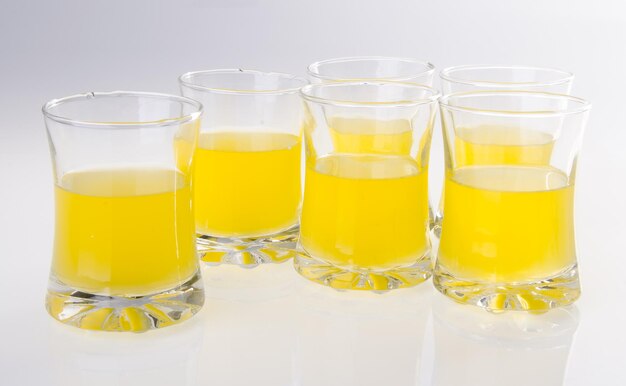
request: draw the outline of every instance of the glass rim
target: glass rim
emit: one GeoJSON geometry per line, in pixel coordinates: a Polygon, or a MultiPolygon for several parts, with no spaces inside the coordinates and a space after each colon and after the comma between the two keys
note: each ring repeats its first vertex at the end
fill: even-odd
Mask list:
{"type": "Polygon", "coordinates": [[[546,92],[519,90],[485,90],[481,91],[458,92],[443,96],[439,100],[439,104],[442,109],[470,113],[487,116],[534,117],[540,118],[573,115],[583,113],[591,109],[591,103],[582,98],[564,94],[546,92]],[[448,102],[451,98],[462,97],[468,97],[495,96],[493,95],[508,96],[517,96],[521,97],[526,96],[566,100],[577,103],[579,106],[557,110],[512,111],[510,110],[496,110],[459,106],[452,105],[448,102]]]}
{"type": "MultiPolygon", "coordinates": [[[[319,79],[332,81],[337,79],[337,77],[324,75],[314,71],[314,68],[319,68],[321,65],[345,62],[353,62],[366,60],[379,61],[394,61],[405,62],[422,65],[426,68],[426,70],[417,74],[404,76],[398,76],[379,78],[372,78],[369,80],[394,81],[399,81],[397,82],[407,81],[420,76],[433,74],[435,70],[435,66],[430,62],[412,58],[385,56],[352,56],[350,57],[342,57],[334,58],[313,62],[307,68],[307,75],[319,79]]],[[[347,78],[348,82],[351,79],[355,81],[363,78],[347,78]]]]}
{"type": "Polygon", "coordinates": [[[180,84],[193,89],[203,91],[208,91],[216,93],[242,95],[254,95],[258,94],[269,95],[276,95],[297,93],[301,88],[309,83],[306,79],[292,74],[277,72],[266,72],[257,70],[237,68],[229,69],[217,69],[193,71],[187,72],[179,76],[178,80],[180,84]],[[190,77],[201,74],[250,74],[264,76],[275,76],[279,78],[293,80],[300,82],[300,86],[264,90],[244,89],[217,87],[203,86],[189,81],[190,77]]]}
{"type": "Polygon", "coordinates": [[[477,86],[506,87],[516,86],[535,87],[560,85],[565,83],[570,82],[574,79],[574,73],[557,68],[521,65],[460,65],[445,68],[440,71],[440,79],[455,83],[477,86]],[[542,82],[531,81],[525,82],[502,82],[483,80],[475,80],[456,77],[451,73],[461,70],[489,70],[491,69],[527,70],[550,72],[561,74],[561,76],[554,80],[542,82]]]}
{"type": "Polygon", "coordinates": [[[416,83],[384,81],[369,81],[365,82],[346,82],[326,83],[310,84],[305,86],[300,89],[300,94],[302,98],[308,101],[329,105],[349,107],[409,107],[427,104],[436,103],[439,99],[441,94],[438,90],[426,85],[416,83]],[[324,88],[339,88],[359,86],[373,86],[371,85],[384,86],[389,85],[406,87],[430,91],[431,95],[423,98],[408,99],[386,102],[364,101],[354,101],[342,99],[337,99],[325,98],[312,95],[311,91],[324,88]]]}
{"type": "Polygon", "coordinates": [[[46,118],[50,119],[59,123],[88,128],[142,128],[163,127],[184,124],[196,120],[202,115],[203,107],[201,103],[192,99],[186,97],[169,94],[152,92],[132,91],[122,91],[118,90],[107,92],[90,92],[72,95],[60,98],[56,98],[48,101],[42,107],[42,112],[46,118]],[[93,121],[76,119],[52,113],[51,109],[63,104],[70,103],[81,100],[86,100],[98,98],[109,98],[112,97],[143,97],[180,102],[192,106],[195,111],[186,115],[158,120],[129,122],[97,122],[93,121]]]}

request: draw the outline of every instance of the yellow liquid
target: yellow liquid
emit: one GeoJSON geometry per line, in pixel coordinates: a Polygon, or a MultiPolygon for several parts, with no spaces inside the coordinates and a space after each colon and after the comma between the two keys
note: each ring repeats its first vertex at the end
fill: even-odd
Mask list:
{"type": "Polygon", "coordinates": [[[195,247],[193,219],[190,204],[190,189],[183,176],[172,170],[141,168],[119,168],[115,169],[98,169],[70,172],[64,175],[59,185],[55,186],[56,221],[53,264],[52,269],[57,278],[67,285],[90,293],[120,296],[147,295],[176,287],[192,277],[198,268],[195,247]]]}
{"type": "Polygon", "coordinates": [[[300,241],[305,250],[313,256],[340,267],[379,270],[413,264],[429,251],[430,245],[427,235],[428,213],[427,190],[427,174],[420,171],[414,160],[408,157],[365,155],[330,155],[316,160],[315,165],[307,168],[305,196],[301,225],[300,241]]]}
{"type": "Polygon", "coordinates": [[[549,165],[554,142],[554,138],[550,134],[538,131],[513,127],[498,127],[480,126],[473,128],[457,128],[455,139],[455,155],[456,167],[475,165],[549,165]]]}
{"type": "Polygon", "coordinates": [[[331,136],[334,147],[336,153],[368,154],[409,155],[413,141],[410,121],[406,120],[379,120],[335,117],[330,119],[329,124],[331,136]]]}
{"type": "Polygon", "coordinates": [[[300,170],[301,142],[299,137],[291,134],[267,133],[218,132],[201,134],[194,162],[194,207],[196,222],[196,228],[199,233],[218,236],[255,236],[271,234],[288,228],[296,224],[301,200],[301,174],[300,170]]]}
{"type": "Polygon", "coordinates": [[[573,186],[569,185],[567,176],[557,169],[546,167],[502,166],[480,166],[457,169],[452,177],[445,180],[445,206],[438,262],[457,278],[476,281],[523,282],[552,276],[575,262],[575,250],[573,220],[573,186]]]}
{"type": "MultiPolygon", "coordinates": [[[[464,167],[478,165],[549,165],[555,140],[550,134],[538,131],[514,127],[478,126],[479,127],[467,128],[461,127],[456,129],[454,144],[455,158],[455,167],[464,167]]],[[[439,215],[443,213],[445,186],[439,204],[439,215]]]]}

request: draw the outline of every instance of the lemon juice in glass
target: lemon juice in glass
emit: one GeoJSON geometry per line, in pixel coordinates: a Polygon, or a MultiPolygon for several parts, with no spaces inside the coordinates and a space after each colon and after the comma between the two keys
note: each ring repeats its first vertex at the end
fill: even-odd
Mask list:
{"type": "Polygon", "coordinates": [[[230,70],[211,70],[186,73],[179,78],[182,94],[201,102],[206,112],[201,127],[194,159],[193,184],[193,204],[196,226],[198,249],[202,261],[209,264],[233,264],[245,267],[253,267],[266,263],[281,263],[291,258],[297,241],[302,192],[301,163],[304,108],[297,90],[308,82],[303,79],[286,74],[234,69],[230,70]]]}
{"type": "Polygon", "coordinates": [[[199,310],[204,300],[201,278],[195,250],[193,213],[191,207],[191,164],[198,133],[202,105],[187,98],[160,94],[131,92],[112,92],[83,94],[50,101],[43,108],[52,157],[56,214],[53,253],[46,305],[49,313],[57,320],[80,328],[110,331],[141,331],[168,326],[186,320],[199,310]]]}

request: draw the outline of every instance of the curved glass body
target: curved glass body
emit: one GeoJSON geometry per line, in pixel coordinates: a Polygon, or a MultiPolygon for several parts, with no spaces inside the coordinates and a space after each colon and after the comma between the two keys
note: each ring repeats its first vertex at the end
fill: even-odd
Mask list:
{"type": "Polygon", "coordinates": [[[118,331],[140,331],[167,326],[186,319],[198,311],[203,303],[203,293],[199,268],[195,251],[193,214],[191,210],[191,163],[197,137],[202,105],[187,98],[158,94],[130,92],[90,93],[50,101],[43,108],[51,151],[54,175],[56,215],[52,266],[46,306],[51,315],[62,322],[87,329],[118,331]]]}
{"type": "Polygon", "coordinates": [[[441,224],[441,236],[434,280],[437,289],[456,300],[496,310],[505,309],[539,310],[572,303],[580,294],[577,270],[573,212],[576,163],[589,108],[588,102],[565,95],[523,91],[483,91],[451,94],[442,98],[441,103],[446,165],[444,189],[445,215],[441,224]]]}
{"type": "Polygon", "coordinates": [[[297,237],[301,198],[301,169],[303,106],[297,90],[307,83],[304,79],[284,74],[235,69],[231,70],[214,70],[186,73],[179,78],[183,95],[200,101],[205,109],[194,164],[194,195],[193,202],[196,224],[198,248],[202,261],[211,264],[224,263],[252,267],[265,263],[282,262],[292,257],[297,237]]]}
{"type": "Polygon", "coordinates": [[[431,135],[438,93],[429,87],[406,83],[381,82],[359,83],[342,82],[311,85],[301,89],[308,106],[305,129],[306,145],[306,179],[299,246],[300,253],[296,256],[295,265],[299,273],[310,279],[336,288],[377,290],[381,291],[418,284],[430,276],[430,254],[428,193],[428,160],[431,135]]]}

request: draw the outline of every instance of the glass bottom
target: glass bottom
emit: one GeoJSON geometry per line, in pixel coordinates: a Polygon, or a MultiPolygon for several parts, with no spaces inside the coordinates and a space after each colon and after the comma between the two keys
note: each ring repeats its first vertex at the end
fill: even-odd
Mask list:
{"type": "Polygon", "coordinates": [[[294,259],[294,265],[297,272],[309,280],[340,290],[367,290],[377,292],[384,292],[400,288],[412,287],[428,279],[432,273],[430,252],[423,256],[410,266],[399,267],[383,271],[357,270],[352,270],[336,266],[315,258],[299,248],[294,259]]]}
{"type": "Polygon", "coordinates": [[[543,311],[572,304],[580,295],[580,288],[577,265],[574,264],[554,276],[530,282],[514,283],[492,283],[471,281],[455,277],[439,265],[436,265],[433,278],[433,283],[436,289],[456,302],[475,305],[491,311],[521,310],[526,311],[543,311]]]}
{"type": "Polygon", "coordinates": [[[53,318],[65,324],[84,329],[104,331],[119,331],[142,332],[165,327],[179,323],[188,319],[200,310],[204,302],[204,294],[201,275],[199,269],[194,276],[178,287],[150,295],[131,297],[96,295],[76,290],[65,285],[52,275],[49,282],[46,300],[46,309],[53,318]]]}
{"type": "Polygon", "coordinates": [[[217,237],[199,234],[197,236],[197,243],[198,253],[201,260],[209,265],[230,264],[237,265],[246,268],[253,268],[261,264],[274,263],[282,263],[294,256],[299,233],[299,226],[296,225],[283,231],[271,235],[255,237],[230,238],[228,237],[217,237]]]}

